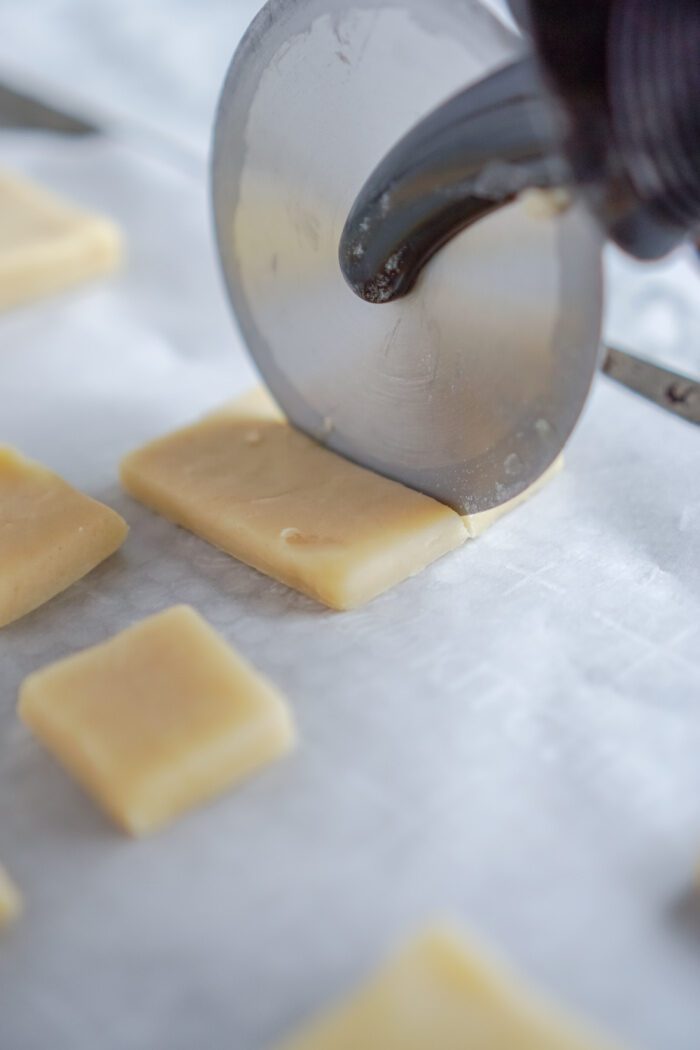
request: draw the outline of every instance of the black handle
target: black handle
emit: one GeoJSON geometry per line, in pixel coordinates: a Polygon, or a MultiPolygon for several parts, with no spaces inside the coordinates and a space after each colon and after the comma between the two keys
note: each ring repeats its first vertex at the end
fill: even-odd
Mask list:
{"type": "Polygon", "coordinates": [[[563,133],[556,120],[555,110],[544,92],[535,60],[527,58],[513,64],[460,93],[425,118],[396,145],[369,178],[353,206],[340,241],[339,258],[343,275],[356,293],[370,303],[388,303],[408,293],[430,257],[460,231],[514,198],[525,187],[560,185],[568,173],[558,149],[563,133]]]}
{"type": "Polygon", "coordinates": [[[534,38],[536,58],[524,59],[455,96],[417,125],[383,160],[362,189],[352,209],[341,238],[339,256],[342,272],[355,293],[370,303],[386,303],[408,294],[428,260],[454,235],[508,202],[527,186],[545,187],[573,181],[612,240],[639,258],[659,258],[690,235],[700,233],[700,0],[592,0],[572,6],[571,0],[527,0],[527,22],[534,38]]]}
{"type": "Polygon", "coordinates": [[[700,233],[700,2],[696,0],[593,0],[573,5],[570,0],[518,0],[519,10],[533,36],[545,80],[568,116],[565,148],[581,191],[613,241],[638,258],[648,259],[661,257],[690,235],[700,233]]]}

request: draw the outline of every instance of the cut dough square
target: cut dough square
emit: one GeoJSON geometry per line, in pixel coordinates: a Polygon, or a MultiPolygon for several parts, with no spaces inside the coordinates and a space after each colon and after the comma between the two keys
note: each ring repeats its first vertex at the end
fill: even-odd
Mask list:
{"type": "Polygon", "coordinates": [[[554,462],[540,477],[539,479],[519,495],[499,506],[487,511],[463,516],[463,521],[470,537],[474,539],[481,535],[501,518],[516,509],[542,489],[557,475],[564,469],[564,457],[562,453],[554,462]]]}
{"type": "Polygon", "coordinates": [[[21,686],[19,715],[48,749],[118,824],[135,836],[150,833],[185,810],[218,793],[289,750],[295,741],[290,711],[280,694],[240,656],[189,606],[177,606],[130,627],[109,640],[30,675],[21,686]]]}
{"type": "Polygon", "coordinates": [[[43,466],[26,458],[10,447],[0,446],[0,627],[8,624],[39,606],[81,578],[119,548],[126,538],[128,527],[122,518],[110,508],[72,488],[68,483],[43,466]]]}
{"type": "Polygon", "coordinates": [[[268,396],[257,390],[195,424],[162,438],[127,456],[121,466],[122,484],[136,499],[244,562],[331,607],[345,609],[361,605],[420,570],[467,540],[467,531],[458,514],[434,500],[343,459],[287,424],[268,396]]]}
{"type": "Polygon", "coordinates": [[[6,309],[59,291],[115,269],[121,258],[121,236],[116,226],[106,218],[80,210],[29,181],[6,173],[0,173],[0,309],[6,309]]]}
{"type": "Polygon", "coordinates": [[[0,865],[0,927],[5,926],[17,918],[21,911],[22,907],[21,895],[5,870],[0,865]]]}
{"type": "Polygon", "coordinates": [[[470,1050],[613,1050],[612,1045],[576,1028],[572,1023],[521,987],[512,976],[448,931],[432,930],[417,938],[383,968],[373,980],[346,1003],[335,1008],[304,1031],[279,1046],[278,1050],[470,1050]]]}

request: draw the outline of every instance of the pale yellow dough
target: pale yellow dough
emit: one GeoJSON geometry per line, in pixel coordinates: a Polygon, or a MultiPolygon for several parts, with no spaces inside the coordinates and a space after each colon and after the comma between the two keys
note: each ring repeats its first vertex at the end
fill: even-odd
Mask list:
{"type": "Polygon", "coordinates": [[[9,447],[0,446],[0,627],[8,624],[44,603],[82,577],[119,548],[126,538],[128,527],[122,518],[108,507],[76,490],[54,473],[9,447]]]}
{"type": "Polygon", "coordinates": [[[450,931],[437,929],[420,935],[378,973],[372,981],[344,1004],[336,1007],[294,1038],[279,1045],[277,1050],[613,1050],[611,1044],[588,1034],[522,987],[511,975],[450,931]]]}
{"type": "Polygon", "coordinates": [[[449,508],[424,495],[345,460],[292,428],[264,388],[256,388],[196,423],[157,440],[127,456],[121,466],[122,484],[136,499],[242,561],[325,604],[339,610],[357,607],[421,570],[436,559],[479,534],[538,490],[563,465],[561,460],[523,495],[494,510],[462,518],[449,508]]]}
{"type": "Polygon", "coordinates": [[[121,258],[121,236],[115,224],[104,217],[81,210],[26,179],[0,172],[0,309],[6,309],[59,291],[115,269],[121,258]]]}
{"type": "Polygon", "coordinates": [[[432,499],[352,463],[319,445],[286,423],[267,395],[256,390],[195,424],[160,439],[126,457],[120,472],[125,488],[138,500],[241,560],[333,608],[346,609],[363,604],[465,542],[468,533],[458,514],[432,499]]]}
{"type": "Polygon", "coordinates": [[[119,825],[135,836],[150,833],[185,810],[218,793],[289,750],[295,741],[291,714],[281,695],[219,636],[191,607],[177,606],[141,622],[101,644],[52,665],[29,676],[20,688],[19,715],[46,747],[119,825]]]}
{"type": "Polygon", "coordinates": [[[19,915],[22,909],[22,902],[20,893],[2,866],[0,866],[0,928],[15,920],[19,915]]]}

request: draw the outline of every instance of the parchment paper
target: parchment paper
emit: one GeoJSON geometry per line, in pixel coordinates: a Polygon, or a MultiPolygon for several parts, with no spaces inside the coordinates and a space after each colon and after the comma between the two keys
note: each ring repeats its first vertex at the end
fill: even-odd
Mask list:
{"type": "MultiPolygon", "coordinates": [[[[695,1050],[700,1044],[700,914],[688,896],[700,848],[700,443],[699,432],[600,379],[568,453],[568,469],[545,492],[483,537],[357,613],[332,614],[158,519],[120,493],[115,472],[121,454],[249,386],[255,378],[224,302],[209,230],[202,150],[186,170],[137,141],[65,140],[35,134],[2,137],[0,161],[115,217],[125,229],[130,262],[121,276],[0,318],[0,440],[12,443],[124,513],[133,530],[124,551],[50,604],[0,634],[0,856],[27,894],[26,918],[0,940],[0,1048],[6,1050],[259,1050],[358,979],[394,944],[434,917],[451,917],[489,942],[534,983],[640,1050],[695,1050]],[[151,840],[133,843],[119,835],[19,724],[13,711],[23,675],[174,602],[190,602],[286,692],[301,728],[297,754],[151,840]]],[[[611,256],[610,335],[678,366],[700,371],[700,280],[688,252],[652,272],[611,256]]]]}

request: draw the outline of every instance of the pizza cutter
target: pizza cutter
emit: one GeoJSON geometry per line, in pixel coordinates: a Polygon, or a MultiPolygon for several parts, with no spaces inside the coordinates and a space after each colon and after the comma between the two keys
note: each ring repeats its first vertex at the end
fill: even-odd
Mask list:
{"type": "Polygon", "coordinates": [[[536,42],[512,31],[475,0],[268,0],[235,54],[221,95],[214,136],[212,183],[217,240],[227,289],[244,338],[267,385],[291,421],[330,448],[371,469],[425,492],[465,513],[482,511],[518,495],[550,465],[564,446],[581,412],[601,357],[602,278],[601,250],[607,235],[639,255],[659,254],[678,242],[700,215],[693,193],[686,193],[686,211],[647,207],[616,152],[607,148],[611,128],[595,123],[599,67],[588,70],[570,42],[596,53],[595,18],[562,48],[535,4],[520,12],[536,42]]]}

